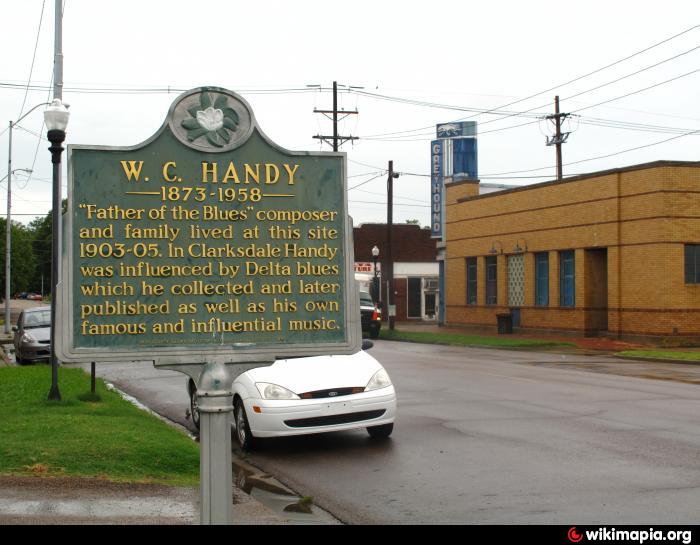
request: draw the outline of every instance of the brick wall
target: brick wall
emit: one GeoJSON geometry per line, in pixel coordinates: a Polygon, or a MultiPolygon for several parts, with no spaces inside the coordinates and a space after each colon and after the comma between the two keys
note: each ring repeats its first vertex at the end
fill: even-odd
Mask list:
{"type": "Polygon", "coordinates": [[[604,330],[623,335],[661,335],[700,336],[700,285],[686,285],[684,277],[684,243],[700,243],[700,163],[658,162],[474,197],[463,196],[465,186],[447,187],[446,284],[447,322],[496,326],[496,313],[505,310],[508,295],[506,259],[518,247],[525,249],[525,303],[521,311],[521,326],[525,328],[588,332],[604,330]],[[563,250],[575,250],[575,308],[559,309],[559,252],[563,250]],[[535,274],[534,257],[535,252],[549,252],[549,306],[536,308],[534,294],[535,274]],[[498,263],[498,307],[485,307],[485,258],[495,250],[498,263]],[[466,257],[477,257],[478,305],[466,306],[466,257]]]}
{"type": "MultiPolygon", "coordinates": [[[[430,229],[424,229],[417,225],[405,224],[395,224],[392,228],[392,255],[394,262],[435,262],[437,254],[435,240],[430,238],[430,229]]],[[[387,224],[364,224],[353,229],[355,262],[372,262],[371,250],[376,245],[380,250],[380,262],[387,253],[387,224]]]]}

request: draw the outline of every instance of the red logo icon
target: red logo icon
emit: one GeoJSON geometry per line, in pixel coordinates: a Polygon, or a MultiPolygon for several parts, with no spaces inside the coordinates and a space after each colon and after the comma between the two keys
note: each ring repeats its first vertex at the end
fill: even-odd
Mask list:
{"type": "Polygon", "coordinates": [[[572,527],[568,532],[568,538],[571,542],[575,543],[579,543],[583,539],[583,535],[578,533],[577,534],[576,527],[572,527]]]}

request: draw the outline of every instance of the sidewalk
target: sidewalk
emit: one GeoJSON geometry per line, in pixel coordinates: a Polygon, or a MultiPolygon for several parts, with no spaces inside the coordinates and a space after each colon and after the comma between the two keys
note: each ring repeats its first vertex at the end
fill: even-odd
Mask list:
{"type": "MultiPolygon", "coordinates": [[[[0,525],[14,524],[19,525],[107,524],[146,525],[190,525],[199,523],[199,490],[190,488],[174,488],[156,485],[116,483],[94,479],[44,478],[40,477],[0,477],[0,525]]],[[[276,525],[287,524],[288,520],[278,515],[234,486],[233,521],[235,525],[276,525]]]]}

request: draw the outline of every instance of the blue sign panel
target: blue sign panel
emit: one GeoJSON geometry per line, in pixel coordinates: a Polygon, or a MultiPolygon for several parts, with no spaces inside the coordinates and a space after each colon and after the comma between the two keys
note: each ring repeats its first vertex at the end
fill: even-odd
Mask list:
{"type": "Polygon", "coordinates": [[[443,231],[442,227],[443,223],[442,210],[444,184],[443,175],[443,142],[439,140],[431,141],[431,238],[443,238],[443,231]]]}
{"type": "Polygon", "coordinates": [[[453,175],[470,179],[477,179],[478,175],[477,160],[477,142],[476,138],[458,138],[453,140],[453,175]]]}
{"type": "Polygon", "coordinates": [[[437,138],[443,138],[476,137],[476,128],[477,126],[476,121],[467,121],[465,122],[458,122],[439,124],[437,126],[437,138]]]}

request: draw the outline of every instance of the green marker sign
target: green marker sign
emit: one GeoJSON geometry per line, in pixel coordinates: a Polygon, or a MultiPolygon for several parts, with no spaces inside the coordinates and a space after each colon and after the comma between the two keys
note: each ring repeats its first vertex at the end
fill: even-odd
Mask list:
{"type": "Polygon", "coordinates": [[[271,142],[256,125],[252,110],[242,98],[228,90],[207,87],[186,92],[175,101],[161,130],[144,144],[126,148],[73,145],[68,147],[69,171],[68,213],[65,218],[63,271],[59,294],[58,352],[64,361],[111,361],[127,359],[153,359],[157,364],[190,363],[197,361],[263,361],[285,356],[357,352],[361,339],[353,271],[352,231],[347,214],[345,153],[288,152],[271,142]]]}

